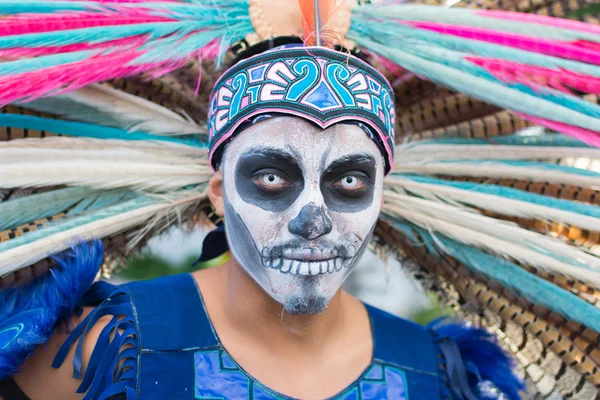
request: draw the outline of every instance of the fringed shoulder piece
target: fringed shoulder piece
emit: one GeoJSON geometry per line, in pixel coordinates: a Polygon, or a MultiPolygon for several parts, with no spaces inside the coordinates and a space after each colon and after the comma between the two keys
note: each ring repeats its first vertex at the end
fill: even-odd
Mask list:
{"type": "Polygon", "coordinates": [[[130,296],[126,289],[103,282],[96,282],[88,292],[82,302],[82,307],[95,306],[94,310],[78,325],[62,346],[54,360],[53,367],[58,368],[63,364],[68,353],[72,346],[76,346],[75,356],[73,362],[73,378],[83,380],[76,393],[86,393],[84,400],[103,400],[108,399],[118,394],[124,395],[126,400],[136,400],[137,366],[138,346],[137,335],[138,329],[130,296]],[[83,364],[83,342],[85,337],[101,318],[111,316],[110,320],[102,329],[88,363],[84,375],[82,370],[83,364]]]}
{"type": "Polygon", "coordinates": [[[496,341],[493,335],[482,328],[472,327],[462,323],[437,320],[428,325],[433,332],[439,350],[440,372],[444,377],[448,392],[447,397],[451,399],[480,400],[488,400],[506,398],[512,400],[520,400],[519,392],[524,390],[524,385],[514,372],[514,363],[505,351],[503,351],[496,341]]]}
{"type": "Polygon", "coordinates": [[[103,248],[100,240],[87,243],[82,243],[56,257],[57,266],[51,269],[49,273],[34,280],[26,285],[0,291],[0,361],[0,381],[18,372],[18,368],[35,349],[39,345],[47,342],[53,334],[57,325],[61,322],[69,319],[87,290],[92,284],[103,260],[103,248]]]}

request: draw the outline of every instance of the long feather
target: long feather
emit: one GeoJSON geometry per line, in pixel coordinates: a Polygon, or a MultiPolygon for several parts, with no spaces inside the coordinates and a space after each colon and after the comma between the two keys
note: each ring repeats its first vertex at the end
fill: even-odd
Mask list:
{"type": "MultiPolygon", "coordinates": [[[[179,137],[160,135],[154,135],[142,132],[130,132],[123,129],[87,123],[59,120],[28,115],[6,114],[0,114],[0,126],[4,127],[19,128],[57,134],[98,139],[109,139],[122,140],[141,141],[149,143],[153,141],[157,141],[167,144],[174,144],[185,145],[199,148],[199,150],[206,147],[205,135],[197,135],[190,137],[179,137]]],[[[127,146],[134,146],[134,144],[128,144],[127,146]]]]}
{"type": "Polygon", "coordinates": [[[127,140],[107,138],[74,137],[64,136],[57,136],[55,137],[33,138],[16,139],[4,142],[0,142],[0,151],[7,149],[7,153],[13,150],[37,149],[58,150],[72,150],[76,151],[89,150],[97,151],[101,150],[106,151],[121,151],[125,149],[137,152],[144,152],[149,156],[154,155],[172,157],[180,157],[182,161],[189,158],[190,159],[202,160],[207,158],[207,149],[190,145],[183,141],[168,141],[156,140],[157,136],[151,136],[147,139],[133,140],[127,140]]]}
{"type": "Polygon", "coordinates": [[[569,292],[549,282],[544,280],[508,261],[494,257],[481,251],[440,234],[433,234],[425,229],[414,226],[410,226],[405,222],[396,220],[391,223],[396,228],[410,235],[413,230],[417,232],[421,238],[425,240],[425,244],[430,251],[440,254],[448,254],[455,258],[468,267],[499,282],[517,294],[523,296],[532,303],[542,305],[572,320],[576,321],[597,331],[600,327],[600,310],[569,292]]]}
{"type": "Polygon", "coordinates": [[[208,182],[212,173],[207,164],[201,165],[193,163],[186,165],[173,165],[160,163],[140,162],[114,162],[109,159],[92,161],[84,160],[71,160],[40,162],[13,163],[2,165],[2,173],[0,177],[0,188],[37,187],[60,185],[70,185],[87,186],[100,189],[119,188],[126,187],[158,191],[179,189],[186,186],[208,182]]]}
{"type": "Polygon", "coordinates": [[[352,35],[351,38],[368,48],[381,54],[395,61],[402,66],[427,78],[459,91],[506,108],[518,110],[533,116],[545,117],[552,115],[553,120],[600,132],[600,119],[538,97],[532,94],[527,94],[469,73],[424,59],[420,57],[396,48],[392,49],[388,47],[363,38],[352,35]]]}
{"type": "Polygon", "coordinates": [[[69,188],[57,190],[16,199],[0,203],[0,230],[14,227],[28,222],[58,214],[60,212],[64,211],[81,201],[86,197],[95,193],[95,190],[84,187],[69,188]]]}
{"type": "Polygon", "coordinates": [[[23,107],[63,116],[73,120],[120,128],[129,132],[133,131],[159,135],[182,135],[203,134],[207,133],[206,127],[202,127],[166,108],[150,101],[103,85],[91,85],[80,89],[50,98],[43,98],[22,104],[23,107]]]}
{"type": "Polygon", "coordinates": [[[330,45],[333,43],[328,43],[327,39],[330,34],[328,27],[330,21],[334,15],[336,10],[339,6],[339,0],[298,0],[303,19],[302,21],[304,33],[304,41],[308,46],[321,45],[322,41],[324,45],[330,45]],[[318,13],[314,12],[318,9],[318,13]]]}
{"type": "Polygon", "coordinates": [[[165,223],[169,221],[178,221],[175,217],[186,210],[195,209],[201,201],[205,200],[207,194],[194,190],[180,192],[164,198],[142,198],[101,210],[91,214],[56,223],[51,227],[41,230],[25,234],[18,238],[0,244],[0,276],[4,276],[12,272],[45,258],[49,254],[57,253],[70,247],[69,243],[73,243],[77,240],[89,240],[93,238],[102,238],[122,232],[151,221],[156,225],[157,216],[165,223]]]}
{"type": "Polygon", "coordinates": [[[556,239],[520,228],[516,225],[467,211],[461,208],[386,191],[385,195],[387,199],[396,201],[384,205],[385,212],[398,216],[426,229],[441,233],[466,244],[491,251],[496,254],[507,256],[539,268],[553,270],[584,281],[590,282],[597,287],[600,285],[600,258],[589,255],[577,248],[565,244],[556,239]]]}
{"type": "Polygon", "coordinates": [[[465,145],[455,144],[441,144],[429,143],[419,144],[414,145],[396,146],[396,151],[403,163],[453,160],[549,160],[572,157],[595,158],[600,159],[600,149],[591,148],[519,146],[511,145],[469,144],[465,145]]]}
{"type": "Polygon", "coordinates": [[[600,187],[600,174],[571,168],[547,168],[551,166],[538,163],[528,163],[512,164],[495,161],[490,162],[482,161],[480,162],[432,162],[421,164],[405,164],[395,163],[394,172],[428,175],[466,176],[477,177],[519,179],[530,180],[536,182],[545,182],[575,185],[585,187],[600,187]]]}
{"type": "Polygon", "coordinates": [[[557,199],[500,186],[465,182],[456,182],[433,178],[412,176],[392,176],[386,180],[387,187],[392,188],[397,185],[402,189],[434,201],[444,201],[448,200],[513,217],[534,218],[562,223],[593,231],[600,231],[600,207],[565,200],[557,199]]]}
{"type": "MultiPolygon", "coordinates": [[[[205,53],[215,54],[214,43],[219,42],[224,50],[230,44],[243,38],[253,30],[248,13],[247,2],[242,0],[232,0],[223,5],[207,0],[199,0],[192,3],[166,2],[137,2],[113,3],[88,1],[80,2],[56,2],[50,5],[43,1],[33,1],[20,5],[4,1],[0,3],[0,13],[8,14],[16,13],[23,25],[50,17],[49,25],[40,32],[0,36],[0,49],[6,49],[25,58],[33,57],[43,54],[45,48],[50,48],[49,52],[81,50],[70,53],[42,56],[32,59],[18,60],[0,63],[0,104],[30,100],[67,90],[73,90],[98,82],[143,73],[161,74],[183,65],[189,59],[205,53]],[[93,14],[98,14],[99,20],[105,21],[106,17],[115,14],[143,18],[147,17],[158,22],[145,22],[115,19],[111,26],[98,26],[93,23],[88,27],[73,28],[73,24],[87,24],[93,14]],[[72,19],[65,25],[65,29],[57,29],[56,14],[52,15],[53,11],[83,12],[82,17],[77,23],[72,19]],[[83,50],[88,43],[93,43],[93,50],[83,50]],[[134,38],[131,42],[119,42],[134,38]],[[84,46],[72,48],[68,46],[84,46]]],[[[225,52],[216,52],[217,57],[222,57],[225,52]]]]}

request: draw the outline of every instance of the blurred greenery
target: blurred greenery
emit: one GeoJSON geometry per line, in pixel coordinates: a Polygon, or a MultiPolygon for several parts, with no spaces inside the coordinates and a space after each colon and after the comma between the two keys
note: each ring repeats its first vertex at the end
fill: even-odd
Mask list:
{"type": "Polygon", "coordinates": [[[197,260],[197,256],[190,257],[180,264],[172,264],[158,256],[148,253],[142,253],[142,254],[134,256],[127,261],[126,266],[117,276],[118,277],[130,281],[151,279],[162,276],[192,272],[202,268],[191,266],[197,260]]]}
{"type": "Polygon", "coordinates": [[[454,315],[451,309],[442,305],[438,297],[435,293],[431,292],[428,295],[430,306],[416,313],[411,316],[411,320],[422,325],[426,325],[431,322],[437,319],[444,317],[448,317],[454,315]]]}

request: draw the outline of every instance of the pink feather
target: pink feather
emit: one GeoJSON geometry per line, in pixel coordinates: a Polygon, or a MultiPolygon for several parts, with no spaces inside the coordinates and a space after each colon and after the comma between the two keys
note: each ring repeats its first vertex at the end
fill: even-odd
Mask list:
{"type": "Polygon", "coordinates": [[[600,132],[589,130],[582,128],[573,126],[558,122],[520,113],[514,113],[536,124],[542,125],[555,131],[560,132],[573,137],[589,145],[596,147],[600,147],[600,132]]]}
{"type": "Polygon", "coordinates": [[[173,19],[150,15],[144,15],[137,10],[134,14],[125,12],[117,14],[113,13],[108,14],[90,13],[46,14],[24,14],[12,17],[7,17],[0,19],[0,36],[5,36],[37,33],[88,28],[104,26],[138,24],[156,22],[169,22],[176,21],[173,19]]]}
{"type": "Polygon", "coordinates": [[[569,93],[571,92],[568,88],[576,90],[585,93],[600,94],[600,78],[580,74],[563,69],[557,70],[541,67],[520,64],[515,62],[495,59],[490,59],[479,57],[466,57],[466,59],[479,66],[484,68],[497,78],[508,83],[522,83],[537,90],[541,86],[545,86],[560,90],[569,93]]]}
{"type": "Polygon", "coordinates": [[[588,23],[561,18],[557,18],[541,15],[495,10],[479,10],[473,12],[477,15],[492,18],[502,19],[530,23],[534,23],[547,26],[551,26],[596,34],[600,35],[600,26],[588,23]]]}
{"type": "Polygon", "coordinates": [[[600,52],[590,49],[568,43],[538,38],[503,32],[499,32],[487,29],[468,27],[446,24],[415,21],[403,21],[409,25],[418,28],[449,35],[503,45],[528,51],[587,63],[596,65],[600,65],[600,52]]]}

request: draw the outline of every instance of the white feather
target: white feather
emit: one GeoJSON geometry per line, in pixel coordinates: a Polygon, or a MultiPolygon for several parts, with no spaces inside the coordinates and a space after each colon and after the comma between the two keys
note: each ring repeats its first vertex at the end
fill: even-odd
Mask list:
{"type": "Polygon", "coordinates": [[[443,234],[457,241],[521,261],[538,268],[549,269],[580,280],[592,283],[600,288],[600,259],[586,253],[575,247],[567,245],[556,239],[523,229],[514,224],[470,212],[448,205],[409,196],[386,191],[385,196],[387,202],[384,206],[384,211],[392,215],[399,216],[426,229],[443,234]],[[561,260],[573,260],[571,262],[561,260]]]}
{"type": "Polygon", "coordinates": [[[416,182],[409,179],[395,178],[389,178],[386,182],[387,188],[394,188],[396,185],[403,189],[435,201],[453,201],[513,217],[534,218],[566,224],[589,230],[596,231],[600,229],[600,218],[575,213],[537,204],[474,191],[456,188],[448,186],[416,182]]]}
{"type": "Polygon", "coordinates": [[[545,182],[575,185],[585,187],[600,187],[600,177],[596,176],[587,176],[555,170],[534,167],[530,166],[526,167],[510,165],[501,163],[488,162],[470,163],[466,162],[446,163],[437,163],[434,162],[420,165],[412,164],[397,163],[392,171],[400,173],[410,173],[424,175],[466,176],[473,177],[519,179],[529,180],[539,182],[545,182]]]}
{"type": "Polygon", "coordinates": [[[83,159],[41,162],[35,161],[0,165],[0,188],[39,187],[58,185],[75,185],[106,189],[111,188],[130,187],[135,189],[168,190],[178,189],[187,186],[208,182],[213,174],[207,164],[198,162],[185,165],[176,165],[148,162],[115,162],[109,158],[105,160],[87,160],[83,159]]]}
{"type": "Polygon", "coordinates": [[[156,141],[142,140],[136,141],[113,139],[100,139],[77,137],[48,137],[44,138],[29,138],[0,142],[0,149],[46,149],[99,150],[104,149],[108,150],[127,149],[148,152],[155,154],[160,154],[175,155],[184,157],[207,158],[208,154],[207,148],[194,147],[179,143],[164,141],[156,141]]]}
{"type": "Polygon", "coordinates": [[[206,194],[193,191],[183,198],[179,197],[175,200],[167,200],[163,203],[151,205],[93,222],[62,232],[44,238],[0,253],[0,277],[46,258],[49,254],[53,254],[68,249],[72,244],[82,240],[90,240],[96,238],[103,238],[123,232],[151,220],[156,224],[156,218],[163,219],[168,217],[174,213],[180,213],[197,205],[206,198],[206,194]]]}
{"type": "Polygon", "coordinates": [[[595,158],[600,159],[600,149],[596,148],[591,148],[536,146],[490,145],[450,145],[428,144],[421,144],[417,145],[410,145],[396,146],[397,159],[401,160],[403,164],[415,162],[414,163],[434,161],[453,160],[541,160],[557,159],[571,157],[595,158]]]}
{"type": "Polygon", "coordinates": [[[76,121],[87,122],[116,127],[129,131],[136,131],[159,135],[180,135],[203,134],[207,132],[206,127],[197,124],[160,105],[144,99],[107,86],[96,84],[55,96],[49,99],[44,98],[21,104],[21,106],[43,112],[47,112],[60,115],[76,121]]]}

